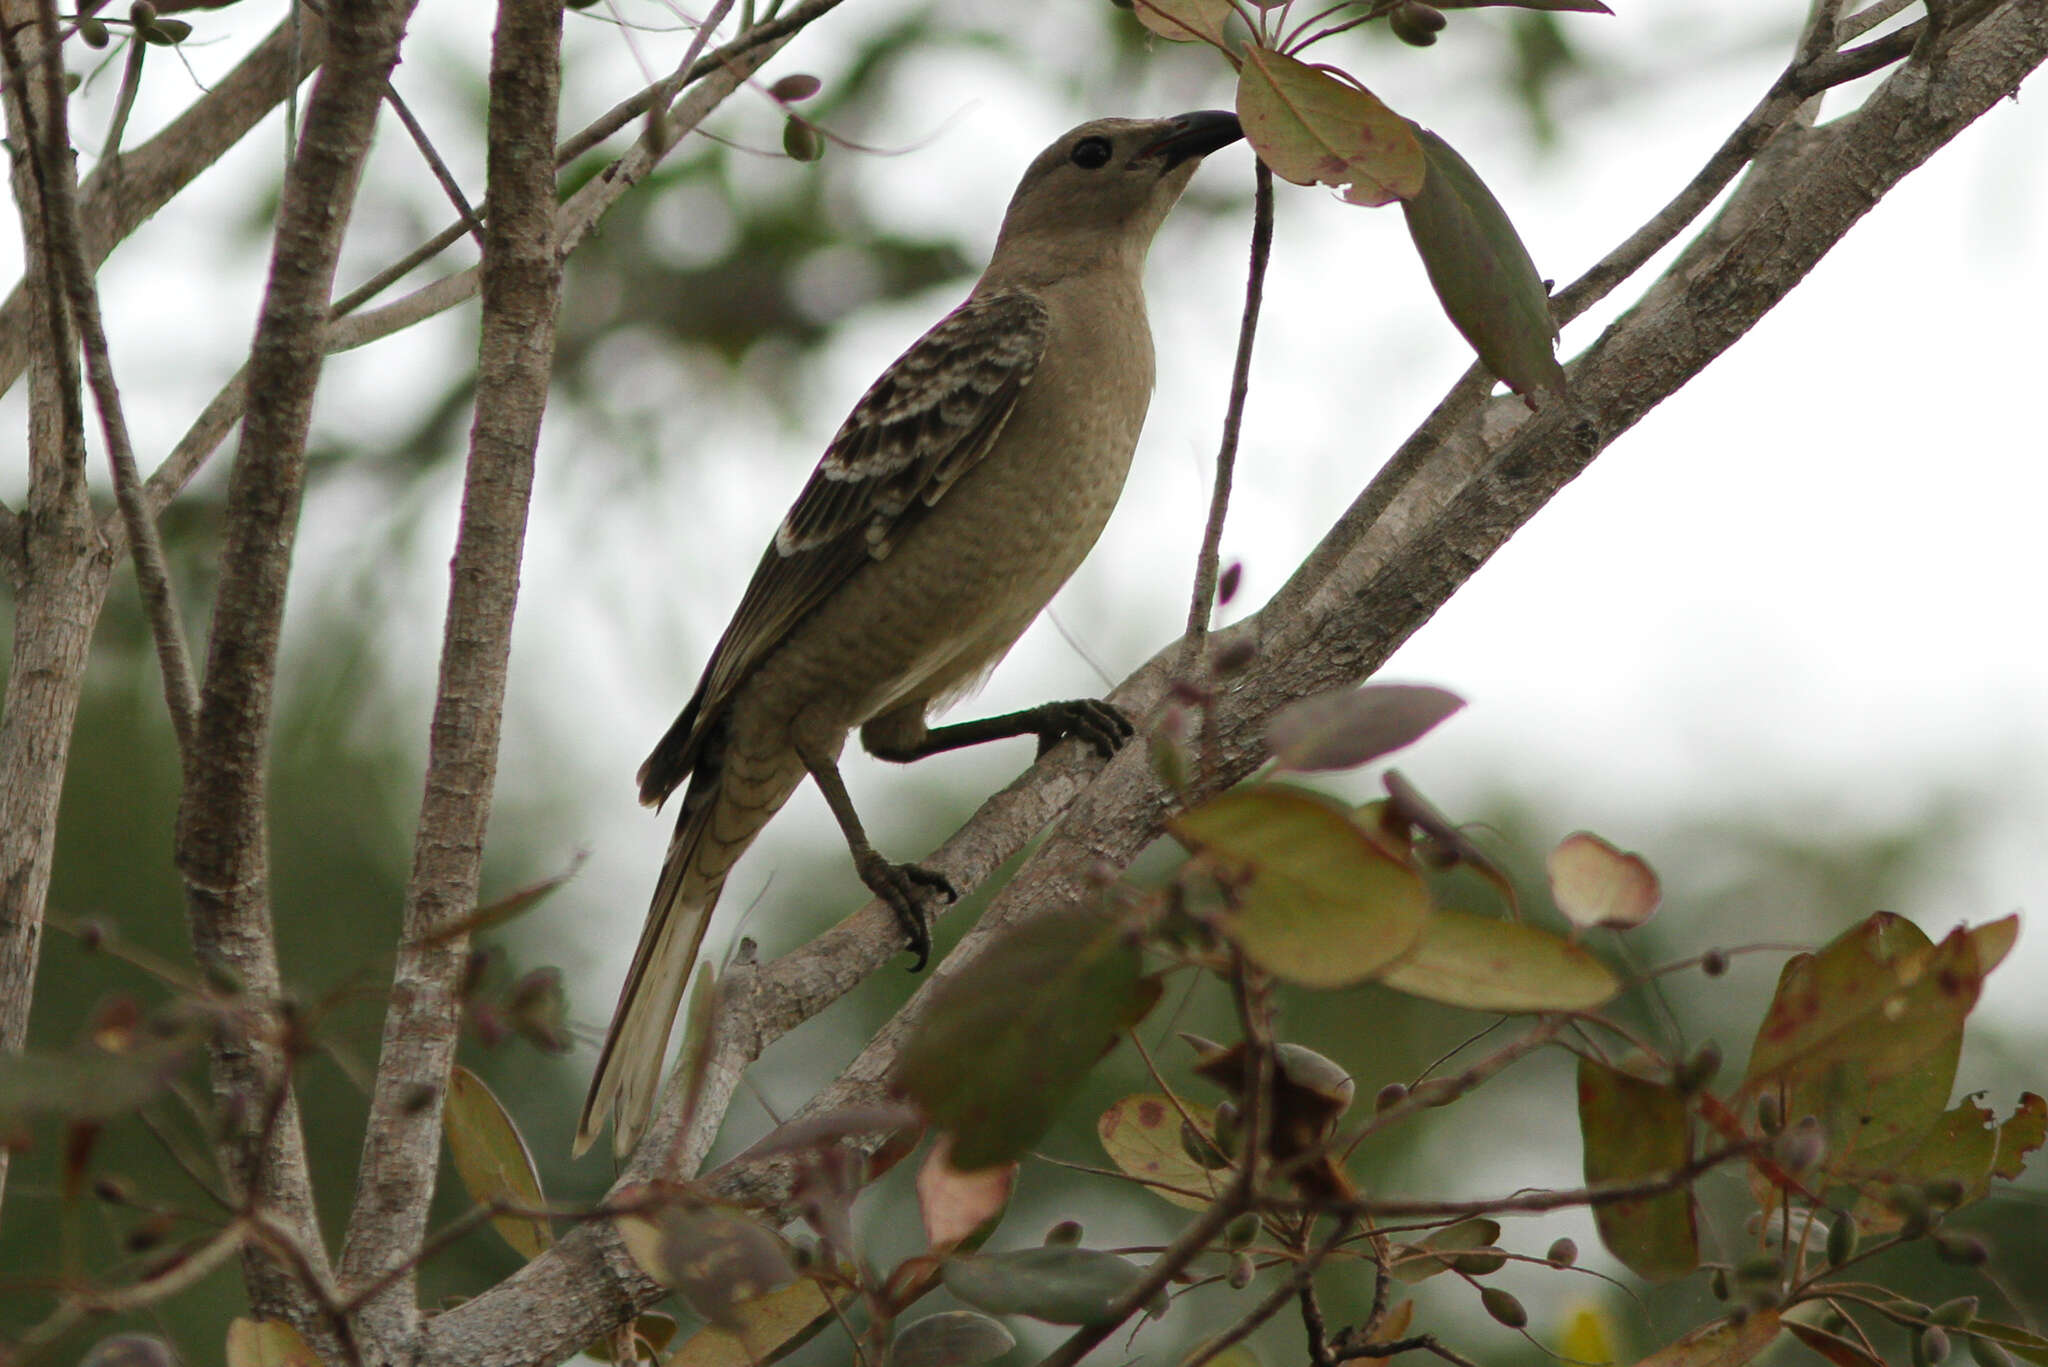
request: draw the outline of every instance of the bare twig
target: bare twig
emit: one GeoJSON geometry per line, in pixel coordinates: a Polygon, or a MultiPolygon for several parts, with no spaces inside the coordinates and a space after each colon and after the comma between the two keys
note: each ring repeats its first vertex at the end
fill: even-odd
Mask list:
{"type": "MultiPolygon", "coordinates": [[[[66,102],[59,98],[47,110],[40,138],[29,153],[42,164],[39,176],[46,247],[61,283],[84,353],[85,367],[108,450],[117,502],[127,533],[141,600],[156,649],[166,703],[182,756],[189,750],[198,693],[164,551],[141,494],[140,478],[114,373],[95,283],[83,249],[73,155],[70,149],[66,102]]],[[[62,87],[61,39],[55,0],[38,0],[38,16],[43,38],[45,78],[62,87]]],[[[137,52],[144,46],[139,36],[134,39],[137,52]]],[[[139,58],[130,67],[139,72],[139,58]]]]}
{"type": "Polygon", "coordinates": [[[1247,282],[1229,398],[1223,423],[1210,506],[1198,556],[1179,673],[1190,680],[1201,676],[1199,665],[1207,639],[1216,590],[1220,543],[1228,508],[1243,417],[1248,394],[1251,361],[1273,233],[1273,176],[1264,162],[1255,158],[1254,214],[1247,282]]]}
{"type": "MultiPolygon", "coordinates": [[[[1291,1275],[1227,1328],[1200,1344],[1180,1362],[1179,1367],[1200,1367],[1243,1340],[1297,1298],[1308,1296],[1307,1304],[1313,1308],[1312,1290],[1314,1277],[1325,1259],[1351,1235],[1354,1225],[1350,1218],[1342,1218],[1319,1246],[1302,1253],[1291,1275]]],[[[1312,1354],[1312,1361],[1320,1361],[1324,1354],[1312,1354]]],[[[1315,1312],[1319,1324],[1320,1311],[1315,1312]]]]}
{"type": "Polygon", "coordinates": [[[476,240],[480,248],[484,243],[484,229],[477,212],[471,207],[460,185],[424,129],[392,83],[387,80],[384,96],[447,197],[456,209],[459,225],[476,240]]]}
{"type": "MultiPolygon", "coordinates": [[[[562,8],[558,0],[502,0],[493,44],[487,176],[493,205],[484,233],[483,314],[474,423],[451,583],[426,778],[392,997],[386,1018],[356,1196],[340,1264],[344,1286],[360,1285],[408,1262],[423,1235],[439,1158],[442,1100],[457,1038],[469,937],[441,933],[475,906],[495,776],[513,623],[536,452],[553,360],[561,270],[555,246],[553,149],[559,96],[562,8]]],[[[365,1336],[387,1349],[411,1340],[419,1323],[411,1276],[405,1276],[360,1308],[365,1336]]]]}

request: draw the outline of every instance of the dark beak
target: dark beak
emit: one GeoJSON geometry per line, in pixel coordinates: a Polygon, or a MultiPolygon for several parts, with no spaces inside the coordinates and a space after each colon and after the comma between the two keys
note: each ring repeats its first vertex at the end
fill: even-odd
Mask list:
{"type": "Polygon", "coordinates": [[[1190,159],[1199,158],[1241,139],[1243,131],[1237,116],[1229,111],[1205,110],[1183,114],[1170,119],[1170,132],[1143,149],[1141,156],[1162,155],[1168,169],[1190,159]]]}

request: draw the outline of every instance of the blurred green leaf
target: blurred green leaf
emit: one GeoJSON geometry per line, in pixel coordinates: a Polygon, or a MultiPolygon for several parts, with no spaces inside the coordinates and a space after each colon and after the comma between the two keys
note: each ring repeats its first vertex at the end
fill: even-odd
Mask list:
{"type": "Polygon", "coordinates": [[[1016,1160],[1040,1138],[1077,1082],[1158,999],[1160,984],[1142,975],[1139,950],[1116,920],[1094,909],[1073,908],[1036,919],[1005,934],[960,973],[939,986],[903,1051],[893,1079],[953,1139],[952,1163],[966,1172],[1016,1160]]]}
{"type": "Polygon", "coordinates": [[[1572,1011],[1593,1009],[1612,998],[1621,987],[1613,971],[1587,950],[1535,926],[1443,907],[1429,914],[1416,941],[1403,956],[1378,974],[1383,984],[1409,994],[1450,1005],[1491,1012],[1572,1011]]]}
{"type": "Polygon", "coordinates": [[[323,1367],[322,1361],[291,1324],[278,1320],[238,1318],[230,1322],[225,1343],[225,1367],[323,1367]]]}
{"type": "Polygon", "coordinates": [[[961,1300],[990,1312],[1021,1314],[1051,1323],[1077,1325],[1096,1323],[1105,1318],[1110,1306],[1143,1277],[1143,1270],[1126,1259],[1100,1250],[1058,1246],[991,1254],[957,1256],[946,1259],[942,1274],[945,1287],[961,1300]]]}
{"type": "Polygon", "coordinates": [[[1418,1283],[1447,1270],[1454,1264],[1455,1259],[1430,1255],[1456,1252],[1492,1246],[1498,1242],[1501,1230],[1498,1222],[1487,1218],[1477,1217],[1455,1223],[1433,1233],[1416,1245],[1404,1245],[1391,1270],[1394,1279],[1409,1284],[1418,1283]]]}
{"type": "Polygon", "coordinates": [[[972,1311],[948,1311],[926,1316],[900,1328],[890,1347],[889,1367],[969,1367],[998,1358],[1015,1346],[1017,1340],[1002,1323],[972,1311]]]}
{"type": "Polygon", "coordinates": [[[1131,7],[1138,19],[1148,31],[1174,42],[1203,41],[1220,47],[1224,45],[1224,26],[1233,13],[1230,0],[1132,0],[1131,7]]]}
{"type": "MultiPolygon", "coordinates": [[[[1578,1067],[1578,1102],[1584,1153],[1584,1176],[1588,1185],[1651,1180],[1680,1170],[1693,1155],[1686,1097],[1671,1085],[1641,1078],[1583,1056],[1578,1067]]],[[[1626,1266],[1649,1281],[1669,1281],[1698,1266],[1697,1210],[1689,1185],[1650,1196],[1601,1203],[1592,1208],[1597,1229],[1609,1250],[1626,1266]]],[[[1720,1361],[1710,1356],[1671,1358],[1672,1366],[1720,1361]]]]}
{"type": "Polygon", "coordinates": [[[1567,381],[1554,353],[1558,330],[1551,312],[1547,287],[1506,213],[1469,164],[1437,134],[1412,125],[1428,167],[1419,191],[1402,201],[1407,224],[1432,285],[1448,316],[1493,374],[1525,397],[1541,391],[1563,393],[1567,381]]]}
{"type": "Polygon", "coordinates": [[[791,1353],[837,1321],[834,1300],[842,1304],[854,1295],[850,1289],[835,1290],[830,1296],[815,1280],[803,1279],[732,1308],[732,1316],[738,1323],[730,1330],[713,1326],[695,1333],[663,1363],[663,1367],[766,1367],[791,1353]]]}
{"type": "Polygon", "coordinates": [[[680,1295],[693,1311],[727,1332],[744,1332],[749,1322],[742,1309],[749,1303],[796,1283],[798,1275],[783,1241],[772,1230],[736,1207],[713,1206],[686,1196],[642,1211],[617,1217],[614,1223],[631,1256],[647,1275],[680,1295]]]}
{"type": "Polygon", "coordinates": [[[1777,1339],[1780,1328],[1780,1314],[1774,1309],[1759,1309],[1737,1320],[1725,1320],[1694,1332],[1637,1363],[1635,1367],[1739,1367],[1754,1360],[1777,1339]]]}

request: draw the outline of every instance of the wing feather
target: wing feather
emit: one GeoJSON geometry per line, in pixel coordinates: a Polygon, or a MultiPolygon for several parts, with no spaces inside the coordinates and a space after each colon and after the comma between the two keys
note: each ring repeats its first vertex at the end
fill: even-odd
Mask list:
{"type": "Polygon", "coordinates": [[[689,774],[702,748],[702,738],[721,715],[724,700],[796,624],[869,560],[884,558],[900,535],[992,447],[1043,355],[1049,320],[1043,303],[1026,292],[1001,292],[971,298],[932,328],[875,381],[843,423],[767,549],[683,716],[642,770],[642,800],[657,805],[689,774]]]}

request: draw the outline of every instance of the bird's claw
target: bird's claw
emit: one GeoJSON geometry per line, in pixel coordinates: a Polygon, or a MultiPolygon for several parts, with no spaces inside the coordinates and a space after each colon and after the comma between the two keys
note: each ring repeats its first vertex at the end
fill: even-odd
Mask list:
{"type": "Polygon", "coordinates": [[[1097,698],[1046,703],[1038,708],[1039,718],[1037,756],[1042,757],[1061,741],[1068,738],[1080,739],[1093,748],[1101,758],[1108,759],[1134,734],[1134,725],[1118,707],[1097,698]]]}
{"type": "Polygon", "coordinates": [[[894,863],[870,852],[870,857],[858,861],[858,871],[865,885],[893,910],[906,937],[907,946],[916,957],[911,972],[921,971],[928,962],[932,943],[928,919],[920,902],[927,892],[938,892],[948,904],[958,901],[959,894],[943,873],[914,863],[894,863]]]}

